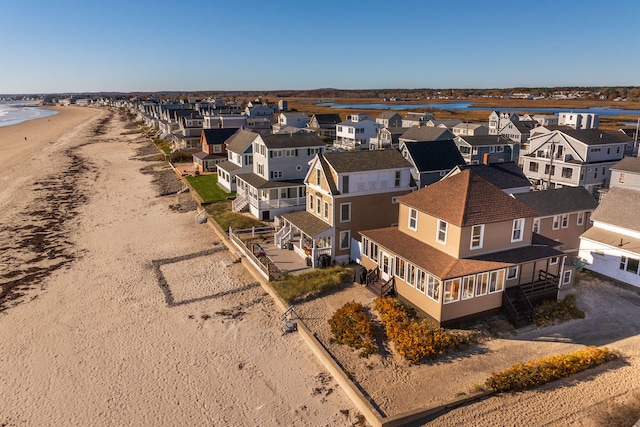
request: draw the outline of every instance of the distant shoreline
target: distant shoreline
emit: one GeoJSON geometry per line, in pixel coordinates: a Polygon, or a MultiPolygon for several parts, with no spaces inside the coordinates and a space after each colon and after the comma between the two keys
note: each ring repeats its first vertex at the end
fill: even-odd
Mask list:
{"type": "Polygon", "coordinates": [[[0,102],[0,128],[11,126],[33,120],[50,117],[59,113],[55,110],[44,107],[38,103],[26,102],[0,102]]]}

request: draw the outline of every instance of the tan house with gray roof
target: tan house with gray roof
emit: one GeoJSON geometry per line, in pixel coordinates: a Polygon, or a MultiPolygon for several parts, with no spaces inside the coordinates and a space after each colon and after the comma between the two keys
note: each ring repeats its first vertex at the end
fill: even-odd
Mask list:
{"type": "Polygon", "coordinates": [[[564,265],[564,254],[550,246],[542,244],[532,231],[533,220],[539,213],[518,201],[470,170],[464,171],[398,199],[399,213],[398,226],[361,231],[362,251],[361,264],[369,270],[379,270],[380,280],[392,283],[398,296],[423,312],[439,325],[451,325],[499,313],[502,309],[517,327],[532,319],[533,304],[540,300],[557,297],[559,279],[564,265]]]}
{"type": "Polygon", "coordinates": [[[322,259],[332,262],[348,262],[358,256],[359,230],[388,226],[396,223],[398,216],[397,198],[412,192],[411,166],[397,150],[367,150],[318,154],[311,162],[305,179],[307,200],[305,210],[287,213],[280,216],[282,227],[275,235],[275,243],[280,247],[288,246],[302,257],[309,257],[313,266],[321,265],[322,259]]]}

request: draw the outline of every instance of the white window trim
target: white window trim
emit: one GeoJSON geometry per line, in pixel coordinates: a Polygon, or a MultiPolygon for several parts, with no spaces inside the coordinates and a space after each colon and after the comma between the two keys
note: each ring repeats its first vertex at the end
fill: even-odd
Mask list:
{"type": "Polygon", "coordinates": [[[350,242],[351,238],[350,235],[350,230],[340,231],[340,249],[343,250],[350,249],[350,242]],[[346,247],[343,247],[343,238],[342,238],[344,234],[346,234],[348,238],[347,239],[347,243],[346,247]]]}
{"type": "Polygon", "coordinates": [[[408,225],[407,225],[410,230],[417,231],[418,219],[418,212],[417,210],[413,208],[409,208],[408,223],[408,225]],[[412,220],[414,220],[414,224],[412,227],[412,220]],[[413,214],[415,214],[415,218],[412,217],[413,214]]]}
{"type": "Polygon", "coordinates": [[[577,215],[577,226],[580,226],[584,224],[585,212],[579,212],[577,215]]]}
{"type": "Polygon", "coordinates": [[[566,229],[564,228],[568,228],[569,224],[569,214],[563,214],[561,217],[561,228],[566,229]]]}
{"type": "Polygon", "coordinates": [[[570,283],[571,282],[572,270],[565,270],[563,273],[562,284],[565,285],[570,283]]]}
{"type": "Polygon", "coordinates": [[[323,206],[323,214],[325,219],[328,219],[329,217],[330,212],[329,211],[329,203],[326,201],[324,201],[323,206]]]}
{"type": "Polygon", "coordinates": [[[561,216],[559,215],[554,215],[552,219],[552,230],[556,230],[560,229],[561,221],[561,216]],[[556,221],[557,219],[557,223],[556,221]]]}
{"type": "Polygon", "coordinates": [[[523,240],[524,236],[524,224],[525,222],[523,218],[519,218],[514,220],[513,221],[511,237],[511,242],[519,242],[523,240]],[[514,239],[514,234],[517,229],[519,229],[520,230],[519,237],[514,239]],[[516,224],[520,224],[520,227],[516,228],[516,224]]]}
{"type": "Polygon", "coordinates": [[[556,257],[552,257],[549,262],[549,265],[554,265],[558,264],[559,257],[557,255],[556,257]],[[555,258],[555,263],[554,261],[555,258]]]}
{"type": "Polygon", "coordinates": [[[472,226],[471,230],[470,245],[470,250],[481,249],[483,246],[484,228],[484,224],[480,224],[482,225],[476,225],[472,226]],[[474,235],[474,230],[476,227],[480,227],[480,231],[479,244],[476,246],[473,245],[474,235]]]}
{"type": "Polygon", "coordinates": [[[519,270],[519,266],[517,265],[509,267],[506,270],[506,279],[509,280],[517,279],[518,277],[519,270]],[[512,268],[515,268],[515,274],[512,276],[509,275],[509,273],[512,268]]]}
{"type": "Polygon", "coordinates": [[[351,202],[347,202],[345,203],[341,203],[340,206],[340,222],[350,222],[351,220],[351,202]],[[343,212],[343,206],[348,206],[348,218],[344,219],[343,218],[342,216],[343,212]]]}
{"type": "Polygon", "coordinates": [[[446,245],[448,232],[448,224],[445,220],[438,219],[437,223],[436,236],[436,241],[441,244],[446,245]],[[440,239],[441,225],[441,224],[445,224],[444,231],[444,239],[440,239]]]}

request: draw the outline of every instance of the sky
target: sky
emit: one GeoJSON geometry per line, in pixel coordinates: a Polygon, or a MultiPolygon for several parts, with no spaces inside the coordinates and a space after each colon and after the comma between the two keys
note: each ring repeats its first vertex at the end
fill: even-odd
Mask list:
{"type": "Polygon", "coordinates": [[[91,92],[270,90],[422,88],[489,88],[587,86],[640,86],[640,61],[639,34],[640,0],[540,0],[536,1],[444,0],[365,1],[347,0],[274,0],[268,1],[176,0],[22,0],[0,2],[0,94],[91,92]]]}

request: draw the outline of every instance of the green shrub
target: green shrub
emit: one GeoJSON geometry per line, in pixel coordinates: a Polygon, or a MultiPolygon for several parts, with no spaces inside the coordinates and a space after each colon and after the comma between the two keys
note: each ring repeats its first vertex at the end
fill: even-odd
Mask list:
{"type": "Polygon", "coordinates": [[[347,303],[335,312],[328,322],[331,327],[331,331],[333,335],[332,341],[349,346],[356,349],[360,349],[360,357],[367,357],[376,351],[376,347],[374,341],[373,323],[362,304],[352,301],[347,303]]]}
{"type": "Polygon", "coordinates": [[[508,369],[499,373],[494,373],[485,383],[487,387],[500,392],[509,391],[516,391],[534,388],[552,381],[569,376],[605,362],[620,357],[617,351],[606,348],[598,348],[592,346],[566,354],[552,356],[514,365],[508,369]]]}

